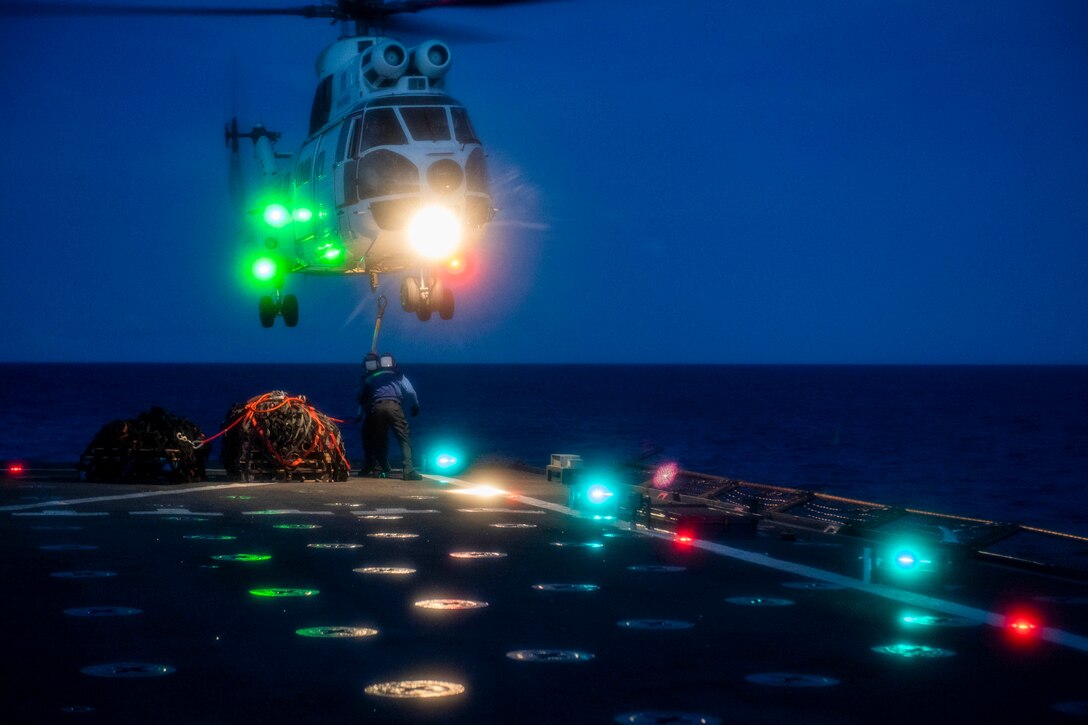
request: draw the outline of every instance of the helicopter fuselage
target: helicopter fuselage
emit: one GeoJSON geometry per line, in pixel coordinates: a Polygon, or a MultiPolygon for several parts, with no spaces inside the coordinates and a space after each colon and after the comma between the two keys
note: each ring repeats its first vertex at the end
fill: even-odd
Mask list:
{"type": "MultiPolygon", "coordinates": [[[[444,90],[444,78],[450,62],[449,48],[433,40],[409,50],[395,40],[377,37],[342,38],[324,50],[317,63],[319,82],[311,113],[309,136],[286,170],[268,162],[274,137],[254,138],[263,165],[265,186],[258,201],[265,224],[263,245],[288,272],[321,275],[368,274],[374,286],[378,275],[410,270],[423,288],[422,304],[426,305],[438,270],[476,244],[493,213],[486,159],[465,107],[444,90]]],[[[277,297],[283,282],[282,272],[276,277],[277,297]]]]}

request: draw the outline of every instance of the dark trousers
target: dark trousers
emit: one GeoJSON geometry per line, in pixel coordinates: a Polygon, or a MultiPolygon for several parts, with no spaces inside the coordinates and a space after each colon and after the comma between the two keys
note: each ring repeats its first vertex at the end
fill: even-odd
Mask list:
{"type": "Polygon", "coordinates": [[[402,465],[404,474],[414,473],[409,426],[402,407],[399,402],[391,400],[383,400],[375,403],[367,413],[362,429],[362,435],[364,451],[364,462],[363,471],[368,472],[378,469],[388,472],[390,468],[388,461],[388,434],[391,429],[399,444],[403,461],[402,465]]]}

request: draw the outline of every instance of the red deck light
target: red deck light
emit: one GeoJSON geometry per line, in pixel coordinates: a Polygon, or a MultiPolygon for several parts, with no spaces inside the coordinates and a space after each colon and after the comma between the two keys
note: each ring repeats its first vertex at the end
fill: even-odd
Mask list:
{"type": "Polygon", "coordinates": [[[1033,609],[1019,607],[1007,611],[1003,627],[1005,638],[1010,645],[1030,647],[1038,642],[1043,626],[1043,621],[1040,615],[1033,609]]]}
{"type": "Polygon", "coordinates": [[[688,545],[692,544],[696,539],[696,532],[689,528],[679,528],[675,533],[675,541],[681,544],[688,545]]]}
{"type": "Polygon", "coordinates": [[[1021,637],[1026,637],[1033,636],[1039,628],[1038,622],[1034,618],[1027,615],[1012,615],[1007,622],[1007,628],[1014,634],[1021,637]]]}

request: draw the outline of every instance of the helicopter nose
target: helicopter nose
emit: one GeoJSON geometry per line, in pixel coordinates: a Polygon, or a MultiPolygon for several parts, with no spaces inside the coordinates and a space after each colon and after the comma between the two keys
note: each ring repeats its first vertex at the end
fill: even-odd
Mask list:
{"type": "Polygon", "coordinates": [[[427,172],[427,179],[431,189],[438,193],[449,194],[459,189],[462,185],[464,178],[464,173],[459,164],[451,159],[442,159],[431,165],[427,172]]]}

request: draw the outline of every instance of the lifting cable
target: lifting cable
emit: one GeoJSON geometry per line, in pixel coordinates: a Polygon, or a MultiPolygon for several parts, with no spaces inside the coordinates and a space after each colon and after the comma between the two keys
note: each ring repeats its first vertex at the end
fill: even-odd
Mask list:
{"type": "Polygon", "coordinates": [[[387,304],[387,299],[383,294],[377,299],[378,310],[373,333],[371,349],[371,353],[376,354],[377,348],[377,343],[383,317],[387,304]]]}

